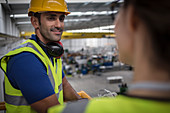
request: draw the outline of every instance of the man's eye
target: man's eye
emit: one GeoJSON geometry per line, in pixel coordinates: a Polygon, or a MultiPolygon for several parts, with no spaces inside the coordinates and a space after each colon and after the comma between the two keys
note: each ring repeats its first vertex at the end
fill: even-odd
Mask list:
{"type": "Polygon", "coordinates": [[[64,18],[60,18],[60,21],[63,22],[64,20],[64,18]]]}
{"type": "Polygon", "coordinates": [[[53,17],[49,17],[48,20],[55,20],[57,18],[53,17]]]}
{"type": "Polygon", "coordinates": [[[59,18],[61,22],[63,22],[65,18],[65,16],[62,16],[59,18]]]}

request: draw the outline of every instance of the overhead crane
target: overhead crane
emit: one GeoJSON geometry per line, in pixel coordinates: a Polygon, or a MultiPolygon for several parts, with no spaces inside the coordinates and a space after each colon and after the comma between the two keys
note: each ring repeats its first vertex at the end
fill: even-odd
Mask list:
{"type": "MultiPolygon", "coordinates": [[[[98,32],[94,33],[93,33],[79,32],[81,33],[77,32],[78,33],[67,32],[63,32],[62,37],[62,39],[78,39],[93,38],[114,38],[115,36],[116,35],[112,32],[104,32],[96,33],[98,32]]],[[[32,34],[36,34],[33,32],[24,32],[26,33],[22,33],[21,32],[20,37],[27,38],[31,37],[32,34]]]]}

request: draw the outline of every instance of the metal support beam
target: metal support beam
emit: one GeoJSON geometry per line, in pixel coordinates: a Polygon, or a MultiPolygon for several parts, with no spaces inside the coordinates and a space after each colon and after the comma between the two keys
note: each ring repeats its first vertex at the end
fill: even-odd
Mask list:
{"type": "MultiPolygon", "coordinates": [[[[115,34],[111,32],[109,33],[101,32],[103,33],[84,33],[86,32],[82,33],[84,32],[80,33],[75,33],[67,32],[63,32],[62,39],[78,39],[93,38],[114,38],[115,36],[115,34]]],[[[20,34],[21,37],[23,38],[27,38],[31,37],[32,34],[36,34],[33,32],[25,32],[24,34],[20,34]]]]}
{"type": "Polygon", "coordinates": [[[0,38],[5,38],[3,39],[10,38],[19,38],[21,37],[17,37],[9,35],[2,33],[0,33],[0,38]]]}

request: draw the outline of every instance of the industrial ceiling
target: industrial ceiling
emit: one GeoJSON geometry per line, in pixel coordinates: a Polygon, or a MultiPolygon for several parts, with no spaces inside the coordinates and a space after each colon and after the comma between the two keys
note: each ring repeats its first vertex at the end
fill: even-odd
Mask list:
{"type": "MultiPolygon", "coordinates": [[[[112,12],[110,10],[110,5],[113,0],[67,0],[68,8],[68,10],[72,13],[66,17],[65,22],[65,29],[66,31],[71,30],[77,30],[98,27],[96,28],[106,26],[113,25],[113,21],[111,20],[111,16],[110,16],[112,12]]],[[[29,7],[29,4],[30,0],[0,0],[0,1],[7,12],[8,13],[9,13],[11,18],[15,23],[21,32],[33,32],[34,30],[30,22],[30,18],[27,15],[27,11],[29,7]]],[[[113,28],[111,27],[106,27],[105,30],[113,30],[113,28]]]]}

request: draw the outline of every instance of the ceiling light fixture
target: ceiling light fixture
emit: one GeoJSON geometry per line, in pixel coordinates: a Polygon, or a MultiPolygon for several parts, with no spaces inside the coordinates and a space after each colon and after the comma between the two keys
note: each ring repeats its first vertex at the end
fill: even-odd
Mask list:
{"type": "Polygon", "coordinates": [[[65,32],[74,32],[72,33],[77,32],[75,33],[81,32],[92,33],[96,33],[96,32],[100,33],[101,32],[114,33],[114,30],[109,30],[111,29],[114,29],[115,27],[115,25],[111,25],[107,26],[104,26],[92,28],[87,29],[73,30],[68,30],[65,32]],[[106,29],[110,29],[108,30],[106,29]]]}

